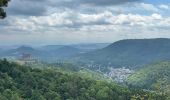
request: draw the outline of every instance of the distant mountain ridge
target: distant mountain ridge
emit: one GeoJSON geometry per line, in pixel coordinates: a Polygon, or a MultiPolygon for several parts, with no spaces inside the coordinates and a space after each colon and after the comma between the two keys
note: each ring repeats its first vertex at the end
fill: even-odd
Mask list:
{"type": "Polygon", "coordinates": [[[50,51],[51,56],[55,57],[59,56],[57,57],[68,57],[81,53],[81,50],[78,49],[70,46],[64,46],[62,47],[52,51],[50,51]]]}
{"type": "Polygon", "coordinates": [[[8,46],[8,48],[4,48],[1,50],[0,48],[0,57],[17,57],[17,58],[22,56],[22,54],[30,54],[35,57],[38,57],[40,59],[47,60],[49,61],[53,59],[55,60],[56,59],[63,59],[68,58],[72,56],[75,56],[79,54],[94,50],[96,50],[96,49],[105,47],[108,44],[106,43],[107,44],[101,43],[98,43],[94,44],[83,44],[67,45],[48,45],[35,47],[34,45],[34,47],[28,46],[22,45],[24,46],[8,46]]]}
{"type": "Polygon", "coordinates": [[[30,54],[34,56],[37,56],[41,54],[41,52],[40,51],[28,46],[21,46],[15,49],[11,49],[3,52],[2,56],[9,56],[20,57],[22,54],[27,53],[25,54],[30,54]]]}
{"type": "Polygon", "coordinates": [[[44,46],[43,46],[37,49],[39,49],[45,51],[49,51],[58,49],[64,46],[65,45],[46,45],[44,46]]]}
{"type": "Polygon", "coordinates": [[[92,51],[106,47],[112,43],[94,43],[90,44],[82,44],[70,45],[81,50],[86,51],[92,51]]]}
{"type": "Polygon", "coordinates": [[[22,46],[17,48],[15,49],[19,51],[24,51],[22,52],[26,51],[26,52],[30,51],[34,51],[35,50],[31,47],[27,46],[22,46]]]}
{"type": "Polygon", "coordinates": [[[99,64],[117,67],[123,67],[121,66],[130,67],[142,66],[142,65],[158,61],[170,60],[170,39],[160,38],[156,38],[158,39],[132,39],[122,40],[115,42],[112,44],[102,49],[87,53],[81,55],[76,58],[77,59],[81,59],[78,61],[83,62],[93,62],[99,64]]]}

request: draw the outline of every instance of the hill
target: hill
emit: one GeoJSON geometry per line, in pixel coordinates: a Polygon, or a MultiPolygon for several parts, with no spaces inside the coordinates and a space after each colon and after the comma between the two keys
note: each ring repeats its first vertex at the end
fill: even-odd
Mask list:
{"type": "Polygon", "coordinates": [[[69,74],[63,73],[60,71],[53,69],[49,68],[45,69],[32,68],[27,66],[21,66],[14,63],[10,63],[8,62],[4,59],[5,60],[0,60],[0,87],[1,85],[0,92],[0,99],[3,100],[56,100],[107,100],[140,100],[143,98],[151,100],[165,100],[165,96],[161,96],[158,94],[147,92],[145,92],[141,90],[133,90],[123,87],[117,85],[113,83],[110,83],[102,81],[97,81],[93,79],[80,77],[78,74],[71,73],[69,74]]]}
{"type": "Polygon", "coordinates": [[[84,53],[85,52],[87,52],[99,49],[103,48],[109,45],[109,43],[92,43],[90,44],[79,44],[65,45],[48,45],[40,47],[37,49],[44,51],[44,50],[47,51],[52,51],[56,50],[60,48],[70,46],[68,47],[76,48],[80,50],[84,53]]]}
{"type": "Polygon", "coordinates": [[[44,45],[46,46],[42,46],[38,48],[39,50],[44,51],[51,51],[56,50],[62,47],[64,47],[64,45],[44,45]]]}
{"type": "Polygon", "coordinates": [[[166,39],[161,38],[157,39],[131,39],[118,41],[102,49],[87,53],[81,55],[76,58],[78,61],[86,63],[92,62],[97,64],[106,65],[104,66],[122,67],[128,67],[133,68],[137,67],[154,62],[168,60],[170,59],[170,39],[166,39]]]}
{"type": "Polygon", "coordinates": [[[18,57],[22,55],[23,54],[30,54],[34,56],[37,56],[41,54],[41,52],[31,47],[27,46],[21,46],[17,48],[4,51],[2,56],[11,56],[18,57]]]}
{"type": "Polygon", "coordinates": [[[0,48],[0,57],[2,55],[3,49],[0,48]]]}
{"type": "Polygon", "coordinates": [[[1,50],[0,48],[0,57],[7,57],[7,58],[11,57],[15,58],[19,57],[23,54],[31,54],[31,55],[40,59],[44,61],[51,62],[55,62],[57,60],[62,60],[66,58],[68,58],[72,56],[76,56],[76,55],[84,53],[95,50],[99,48],[102,48],[106,46],[107,45],[109,44],[105,43],[96,43],[94,44],[84,44],[68,45],[53,45],[37,46],[32,47],[30,46],[16,46],[18,45],[10,46],[0,46],[0,47],[4,48],[1,50]]]}
{"type": "Polygon", "coordinates": [[[15,57],[17,58],[22,56],[22,54],[30,54],[34,57],[37,57],[42,60],[46,60],[46,59],[50,60],[55,58],[58,59],[62,59],[64,57],[68,57],[81,53],[81,50],[78,49],[70,46],[63,46],[60,45],[56,46],[47,46],[39,48],[35,48],[28,46],[21,46],[14,49],[4,50],[0,50],[0,56],[3,57],[15,57]]]}
{"type": "Polygon", "coordinates": [[[81,53],[81,50],[78,49],[70,46],[64,46],[55,50],[49,52],[53,55],[51,56],[58,57],[67,57],[75,55],[81,53]]]}
{"type": "Polygon", "coordinates": [[[170,94],[170,62],[158,62],[160,63],[151,64],[144,67],[138,70],[133,74],[129,76],[128,80],[128,84],[132,86],[133,87],[141,88],[146,89],[152,90],[165,93],[170,94]]]}
{"type": "Polygon", "coordinates": [[[108,46],[110,43],[93,43],[91,44],[81,44],[71,45],[71,46],[79,49],[85,52],[93,51],[99,49],[101,49],[108,46]]]}

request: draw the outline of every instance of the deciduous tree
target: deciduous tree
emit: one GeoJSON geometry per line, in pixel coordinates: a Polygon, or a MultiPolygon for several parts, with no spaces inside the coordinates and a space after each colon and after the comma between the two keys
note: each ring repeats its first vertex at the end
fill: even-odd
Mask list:
{"type": "Polygon", "coordinates": [[[0,19],[4,19],[6,17],[6,13],[4,9],[4,7],[7,7],[8,6],[8,2],[11,0],[0,0],[0,19]]]}

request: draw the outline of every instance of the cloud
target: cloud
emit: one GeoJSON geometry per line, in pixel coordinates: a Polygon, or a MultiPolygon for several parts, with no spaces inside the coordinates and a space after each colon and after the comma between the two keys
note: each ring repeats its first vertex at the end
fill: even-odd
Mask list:
{"type": "Polygon", "coordinates": [[[45,0],[11,0],[7,9],[8,16],[9,15],[17,15],[32,16],[40,16],[45,14],[47,10],[47,5],[45,4],[45,0]]]}
{"type": "Polygon", "coordinates": [[[68,5],[66,6],[70,5],[68,6],[74,5],[78,6],[82,5],[95,6],[103,6],[116,5],[132,2],[141,1],[139,0],[64,0],[61,2],[57,2],[62,5],[68,5]]]}
{"type": "Polygon", "coordinates": [[[52,43],[61,43],[68,42],[66,43],[87,42],[105,42],[109,41],[112,42],[115,40],[127,38],[162,37],[170,37],[169,30],[170,32],[169,26],[170,27],[169,4],[149,4],[146,2],[137,2],[141,0],[13,0],[8,4],[10,4],[7,9],[8,17],[0,22],[0,42],[3,43],[10,41],[12,44],[14,40],[17,43],[41,43],[45,42],[52,43]]]}
{"type": "Polygon", "coordinates": [[[165,10],[169,9],[169,6],[167,5],[162,5],[164,4],[160,5],[159,4],[159,8],[163,9],[167,9],[165,10]]]}
{"type": "Polygon", "coordinates": [[[141,0],[12,0],[10,3],[8,9],[7,7],[7,12],[11,15],[16,15],[33,16],[39,16],[46,15],[49,13],[47,12],[49,8],[55,8],[59,10],[66,9],[73,9],[77,10],[78,8],[89,7],[106,6],[117,5],[127,3],[139,1],[141,0]]]}
{"type": "Polygon", "coordinates": [[[140,5],[142,8],[143,9],[147,11],[149,11],[158,12],[159,10],[157,7],[152,4],[140,3],[140,5]]]}
{"type": "Polygon", "coordinates": [[[130,14],[122,14],[114,15],[113,12],[108,11],[97,13],[90,14],[86,14],[78,12],[71,11],[69,10],[70,11],[65,11],[61,13],[60,12],[51,14],[47,16],[31,16],[27,18],[21,18],[15,17],[17,18],[11,18],[8,22],[9,25],[7,27],[8,29],[21,31],[25,31],[32,32],[37,31],[41,32],[46,31],[52,31],[54,32],[58,30],[77,31],[75,30],[90,31],[104,31],[111,30],[113,31],[118,30],[122,28],[127,28],[131,29],[128,31],[133,31],[134,26],[135,27],[138,27],[148,29],[155,29],[159,30],[168,29],[169,26],[170,28],[170,17],[164,17],[161,15],[157,13],[155,13],[148,15],[130,14]]]}

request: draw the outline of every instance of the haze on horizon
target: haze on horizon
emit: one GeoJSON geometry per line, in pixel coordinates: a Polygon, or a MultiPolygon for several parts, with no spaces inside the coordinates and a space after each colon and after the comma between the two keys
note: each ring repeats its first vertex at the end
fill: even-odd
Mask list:
{"type": "Polygon", "coordinates": [[[8,7],[6,9],[8,17],[4,20],[0,20],[0,45],[9,45],[24,44],[28,45],[51,44],[68,44],[91,43],[111,43],[118,40],[125,39],[130,39],[153,38],[170,38],[170,1],[168,0],[121,0],[59,0],[36,0],[38,1],[30,0],[11,0],[8,7]]]}

